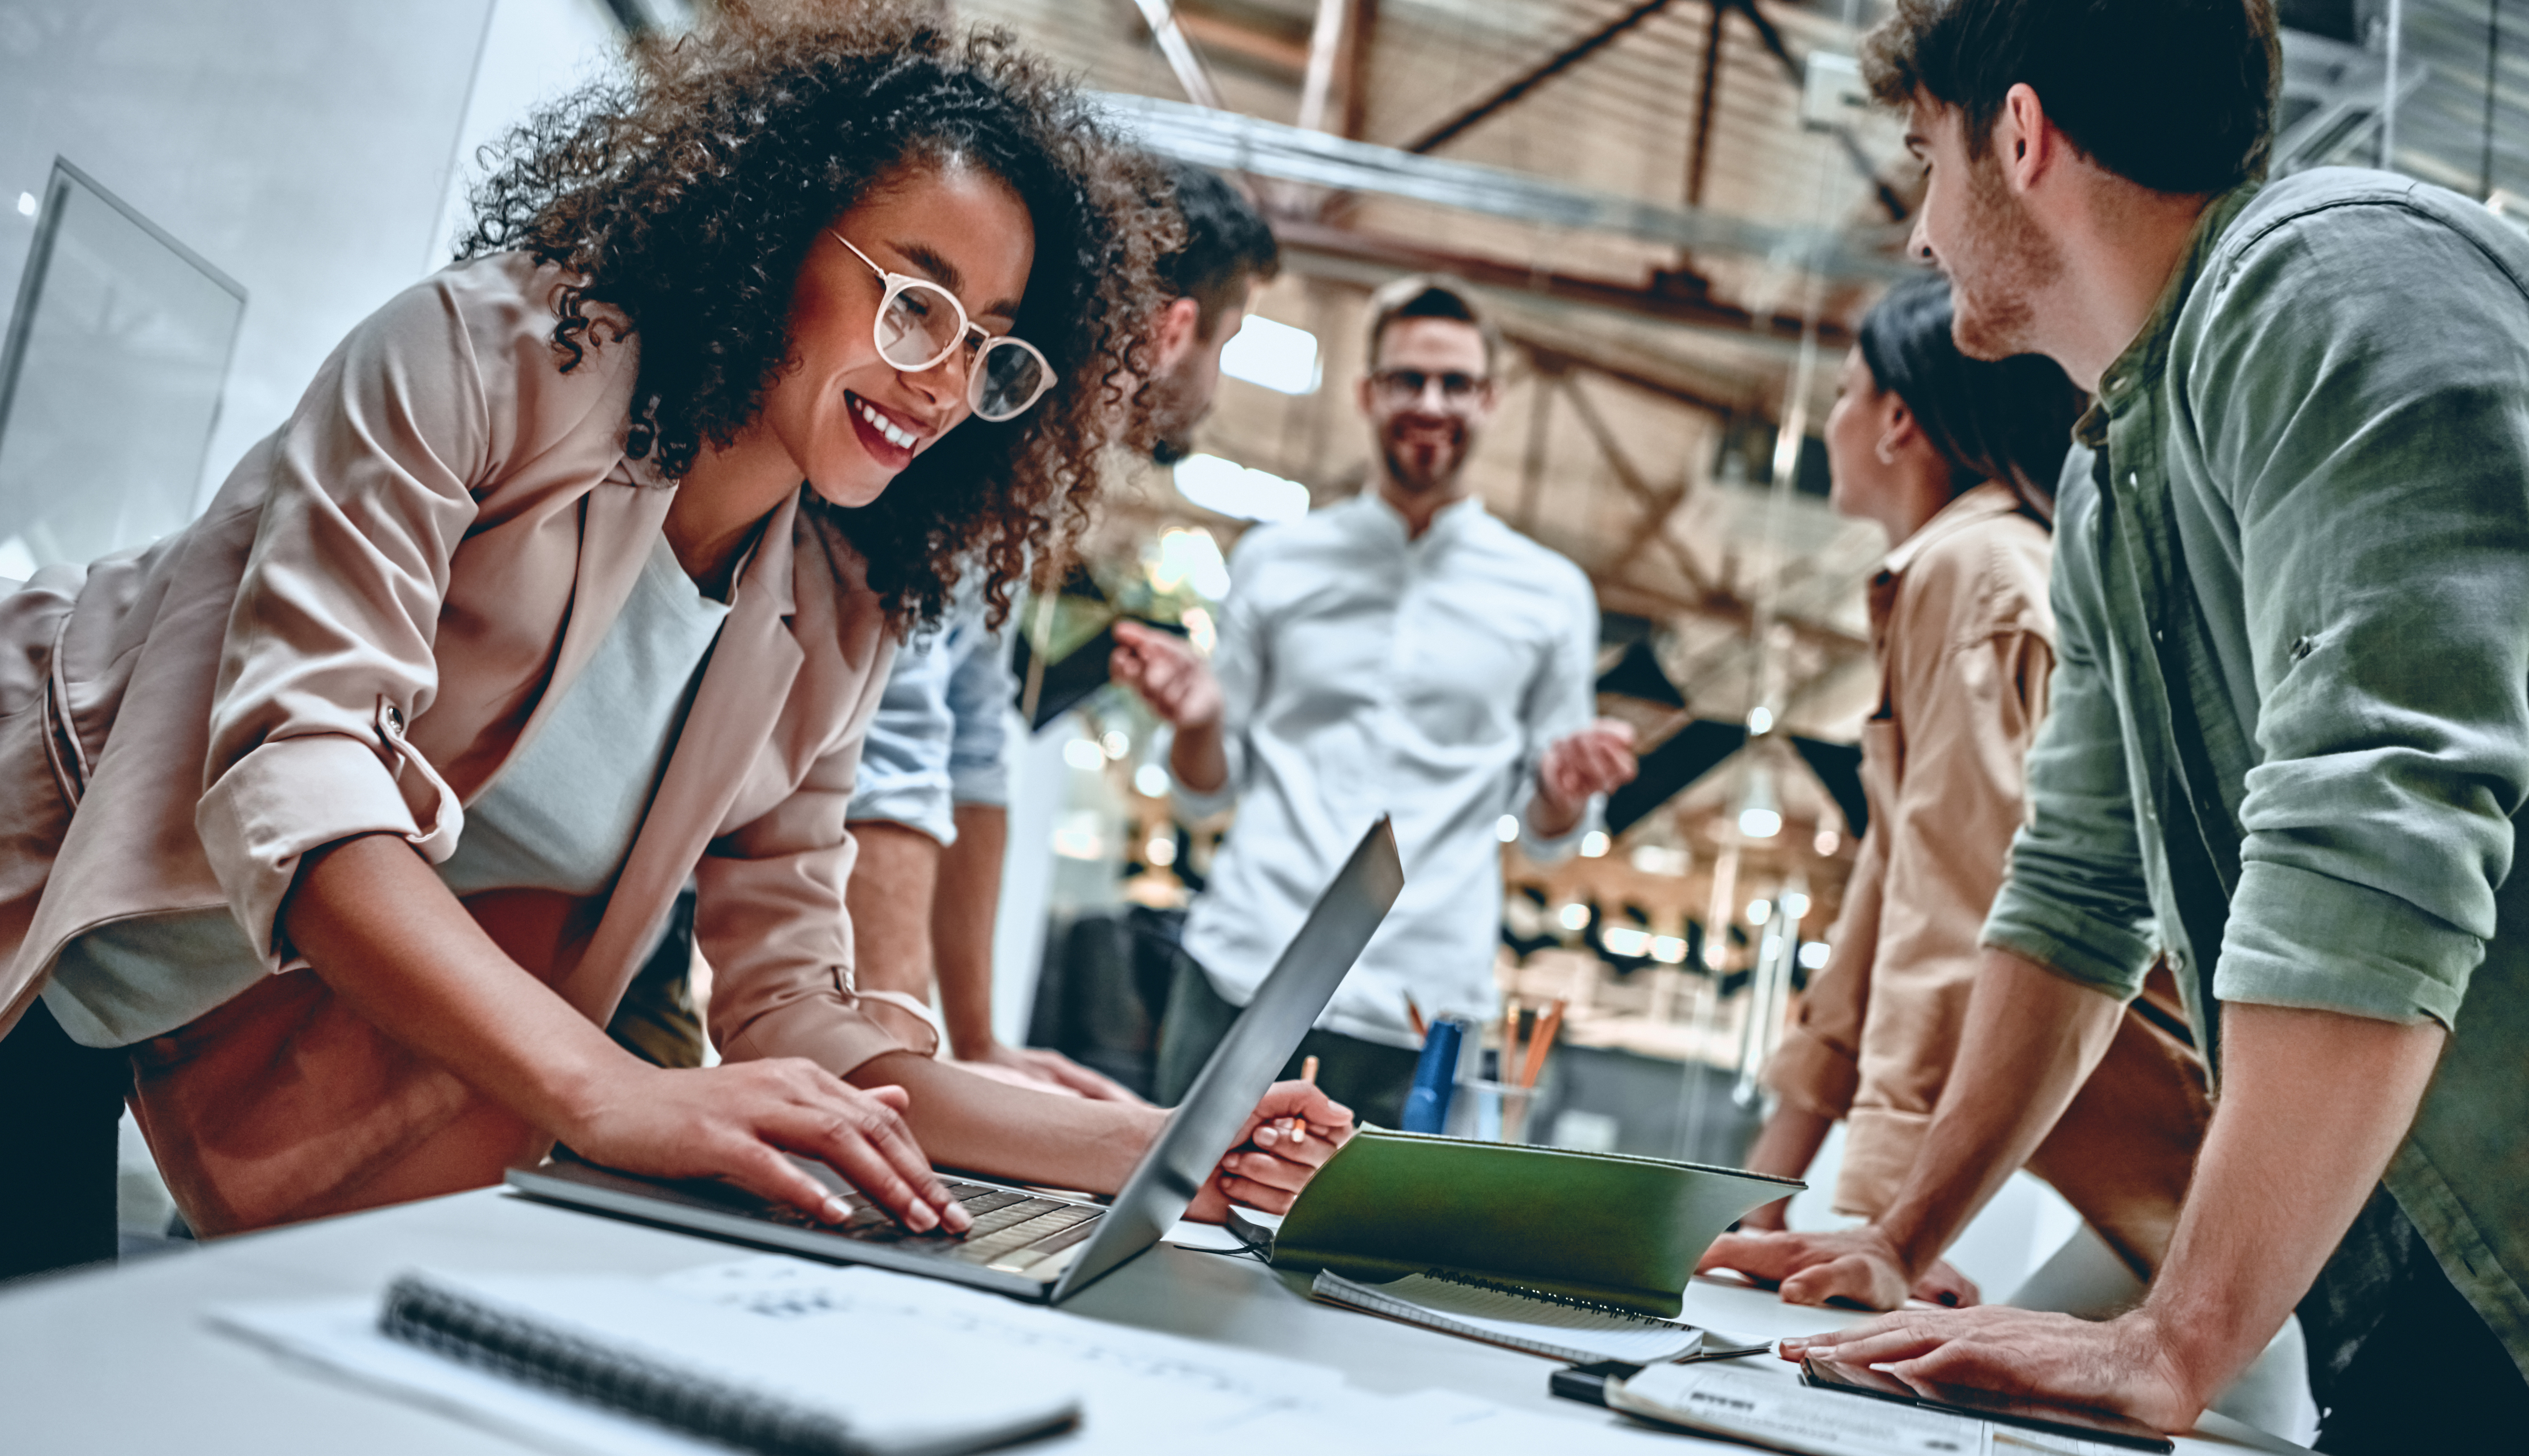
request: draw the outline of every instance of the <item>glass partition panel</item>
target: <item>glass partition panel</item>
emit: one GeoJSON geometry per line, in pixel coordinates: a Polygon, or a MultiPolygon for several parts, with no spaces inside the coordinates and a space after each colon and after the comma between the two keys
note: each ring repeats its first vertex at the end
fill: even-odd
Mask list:
{"type": "Polygon", "coordinates": [[[40,566],[87,561],[167,534],[188,520],[245,300],[245,290],[67,162],[57,160],[41,203],[39,222],[0,356],[0,578],[23,579],[40,566]]]}

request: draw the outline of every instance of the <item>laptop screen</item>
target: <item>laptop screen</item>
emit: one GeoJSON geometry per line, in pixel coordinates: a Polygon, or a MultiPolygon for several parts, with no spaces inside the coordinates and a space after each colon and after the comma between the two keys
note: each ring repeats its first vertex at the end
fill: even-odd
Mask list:
{"type": "Polygon", "coordinates": [[[1403,888],[1404,879],[1390,820],[1383,816],[1364,836],[1195,1081],[1052,1295],[1060,1300],[1151,1246],[1181,1216],[1356,961],[1403,888]]]}

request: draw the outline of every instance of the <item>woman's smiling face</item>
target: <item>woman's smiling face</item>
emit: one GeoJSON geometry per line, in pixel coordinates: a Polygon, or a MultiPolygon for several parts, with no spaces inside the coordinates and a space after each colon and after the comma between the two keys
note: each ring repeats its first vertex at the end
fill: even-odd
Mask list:
{"type": "Polygon", "coordinates": [[[838,507],[861,507],[876,499],[902,469],[970,414],[965,350],[920,372],[899,369],[880,355],[873,328],[887,288],[882,277],[835,239],[846,239],[880,268],[940,284],[961,300],[970,321],[995,337],[1009,332],[1032,266],[1034,236],[1030,213],[1005,184],[977,166],[955,160],[910,167],[884,180],[816,238],[795,286],[790,312],[791,359],[769,392],[759,416],[818,496],[838,507]]]}

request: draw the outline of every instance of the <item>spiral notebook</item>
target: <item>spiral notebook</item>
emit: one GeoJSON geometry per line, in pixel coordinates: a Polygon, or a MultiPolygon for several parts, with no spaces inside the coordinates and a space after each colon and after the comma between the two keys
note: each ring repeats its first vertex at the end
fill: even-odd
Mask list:
{"type": "Polygon", "coordinates": [[[1371,1286],[1321,1269],[1311,1286],[1315,1298],[1421,1326],[1576,1364],[1615,1361],[1646,1366],[1674,1360],[1701,1350],[1702,1331],[1696,1327],[1605,1305],[1436,1270],[1371,1286]]]}
{"type": "Polygon", "coordinates": [[[1081,1401],[1060,1381],[1014,1373],[975,1381],[947,1343],[910,1349],[901,1338],[853,1339],[849,1329],[809,1332],[789,1321],[718,1306],[640,1279],[603,1276],[521,1276],[476,1279],[430,1271],[398,1276],[388,1290],[376,1327],[389,1337],[517,1381],[737,1450],[791,1456],[956,1456],[1065,1429],[1078,1421],[1081,1401]]]}

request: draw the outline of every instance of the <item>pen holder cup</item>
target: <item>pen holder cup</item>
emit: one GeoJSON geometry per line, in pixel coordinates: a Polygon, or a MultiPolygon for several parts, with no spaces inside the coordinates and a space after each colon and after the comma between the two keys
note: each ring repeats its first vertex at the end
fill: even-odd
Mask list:
{"type": "Polygon", "coordinates": [[[1447,1130],[1450,1135],[1483,1141],[1517,1144],[1527,1142],[1526,1123],[1537,1088],[1473,1077],[1460,1079],[1447,1130]]]}

